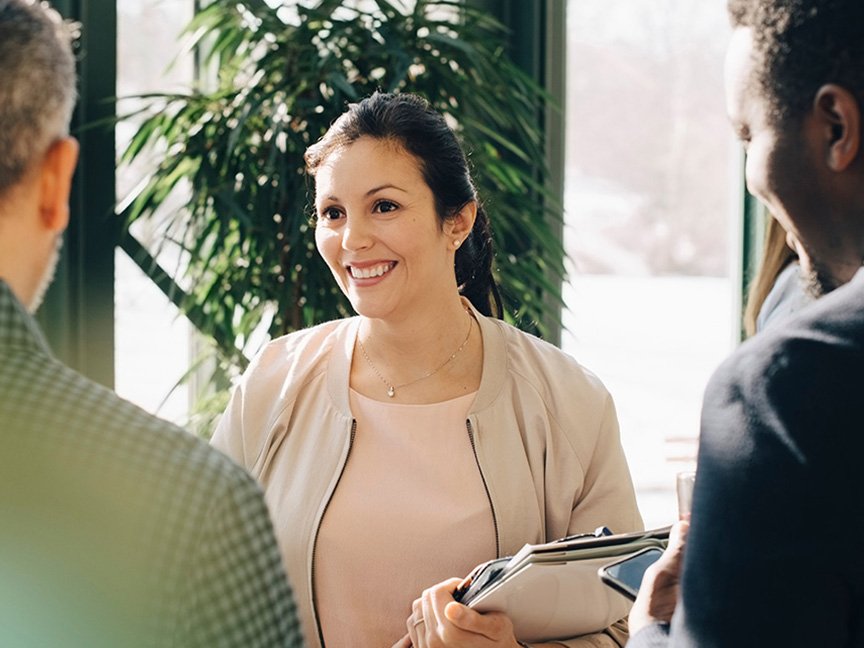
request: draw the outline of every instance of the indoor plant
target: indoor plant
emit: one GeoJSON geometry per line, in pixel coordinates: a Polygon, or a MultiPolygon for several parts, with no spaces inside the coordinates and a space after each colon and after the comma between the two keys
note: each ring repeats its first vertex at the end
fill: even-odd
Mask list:
{"type": "Polygon", "coordinates": [[[168,232],[186,253],[175,278],[185,289],[171,294],[197,327],[214,339],[222,362],[241,369],[263,339],[252,335],[256,329],[274,336],[351,312],[316,251],[309,221],[309,185],[304,173],[303,152],[350,103],[376,90],[417,92],[446,114],[466,145],[478,187],[490,213],[497,246],[496,269],[509,321],[543,335],[543,321],[558,320],[564,251],[554,223],[561,209],[544,191],[545,169],[544,135],[538,124],[546,99],[542,89],[506,58],[507,31],[486,13],[454,0],[399,2],[392,0],[293,2],[273,0],[212,0],[188,25],[189,46],[198,50],[203,81],[188,93],[148,95],[145,117],[122,158],[128,163],[157,150],[162,152],[154,169],[127,200],[126,223],[151,217],[176,190],[188,192],[180,208],[170,211],[168,232]]]}

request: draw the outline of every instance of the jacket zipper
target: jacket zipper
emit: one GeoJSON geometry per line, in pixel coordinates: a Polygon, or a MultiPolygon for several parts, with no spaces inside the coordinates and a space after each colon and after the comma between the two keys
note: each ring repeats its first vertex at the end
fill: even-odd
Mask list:
{"type": "Polygon", "coordinates": [[[313,544],[310,574],[311,584],[312,609],[316,624],[320,644],[323,648],[325,645],[323,637],[323,633],[318,615],[315,606],[315,556],[317,548],[317,540],[320,529],[325,514],[343,474],[348,462],[352,450],[355,437],[357,424],[356,420],[352,419],[348,450],[335,485],[328,498],[316,527],[313,539],[313,544]]]}
{"type": "Polygon", "coordinates": [[[497,517],[487,482],[481,466],[477,452],[472,425],[470,419],[466,419],[466,425],[472,450],[475,460],[483,485],[487,498],[492,516],[495,535],[496,559],[501,556],[498,524],[497,517]]]}

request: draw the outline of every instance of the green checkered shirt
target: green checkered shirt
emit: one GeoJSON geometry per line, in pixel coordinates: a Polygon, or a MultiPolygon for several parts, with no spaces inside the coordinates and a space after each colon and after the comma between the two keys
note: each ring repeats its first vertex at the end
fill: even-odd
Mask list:
{"type": "Polygon", "coordinates": [[[303,645],[293,602],[261,491],[245,472],[197,438],[146,413],[53,359],[36,325],[4,283],[0,281],[0,646],[129,647],[147,646],[258,647],[303,645]]]}

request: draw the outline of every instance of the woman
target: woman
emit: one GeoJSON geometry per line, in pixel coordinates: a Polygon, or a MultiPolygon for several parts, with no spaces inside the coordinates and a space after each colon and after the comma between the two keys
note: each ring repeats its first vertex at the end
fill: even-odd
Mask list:
{"type": "Polygon", "coordinates": [[[774,218],[769,215],[766,225],[765,236],[762,255],[758,270],[751,282],[743,318],[745,333],[749,337],[762,330],[786,319],[812,301],[812,296],[807,291],[801,275],[797,255],[790,243],[790,237],[774,218]]]}
{"type": "Polygon", "coordinates": [[[464,575],[479,562],[516,552],[525,542],[540,542],[604,525],[621,532],[642,528],[630,477],[619,441],[613,402],[599,381],[561,351],[494,318],[502,311],[491,273],[492,249],[488,219],[477,199],[462,150],[442,116],[416,96],[376,94],[351,107],[305,155],[309,172],[315,179],[316,246],[359,316],[297,332],[271,342],[247,370],[215,434],[213,443],[248,468],[263,483],[309,645],[388,647],[405,635],[405,620],[422,591],[447,577],[464,575]]]}

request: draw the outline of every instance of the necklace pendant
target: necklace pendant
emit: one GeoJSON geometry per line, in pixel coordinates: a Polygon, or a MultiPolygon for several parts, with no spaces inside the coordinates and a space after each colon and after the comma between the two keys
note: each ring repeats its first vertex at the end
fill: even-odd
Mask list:
{"type": "Polygon", "coordinates": [[[388,388],[387,393],[388,397],[393,398],[395,395],[395,389],[391,384],[388,388]]]}

